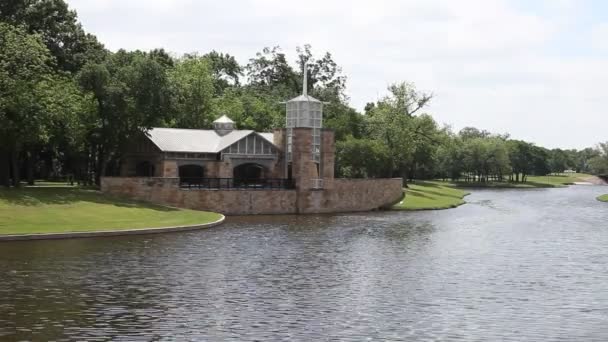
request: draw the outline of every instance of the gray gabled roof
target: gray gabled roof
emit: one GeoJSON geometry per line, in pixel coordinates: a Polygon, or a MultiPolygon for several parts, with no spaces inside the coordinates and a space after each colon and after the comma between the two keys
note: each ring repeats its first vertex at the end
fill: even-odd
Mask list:
{"type": "Polygon", "coordinates": [[[251,134],[257,134],[273,144],[273,137],[272,133],[257,133],[252,130],[234,130],[223,136],[218,135],[214,130],[184,129],[168,128],[153,128],[148,131],[148,138],[163,152],[182,152],[205,153],[216,153],[220,152],[227,147],[251,134]]]}

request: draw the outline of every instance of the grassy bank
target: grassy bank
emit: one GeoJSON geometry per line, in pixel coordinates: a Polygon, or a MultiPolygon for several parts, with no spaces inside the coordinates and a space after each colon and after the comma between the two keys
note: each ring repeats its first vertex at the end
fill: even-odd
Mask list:
{"type": "Polygon", "coordinates": [[[501,182],[487,182],[483,183],[479,182],[457,182],[451,183],[458,187],[465,187],[476,188],[480,187],[487,188],[547,188],[564,187],[572,184],[576,182],[584,182],[586,178],[590,177],[590,175],[584,174],[575,174],[573,175],[562,175],[540,176],[528,176],[526,183],[507,182],[509,181],[501,182]]]}
{"type": "Polygon", "coordinates": [[[608,194],[600,196],[597,199],[600,201],[604,202],[608,202],[608,194]]]}
{"type": "Polygon", "coordinates": [[[31,187],[20,189],[0,189],[0,234],[24,234],[110,230],[160,227],[203,224],[218,220],[222,215],[208,212],[170,208],[146,203],[105,196],[94,190],[87,190],[69,187],[31,187]]]}
{"type": "Polygon", "coordinates": [[[459,189],[454,188],[447,183],[431,181],[417,181],[407,185],[410,187],[406,191],[405,199],[400,203],[394,206],[394,209],[401,210],[432,210],[453,208],[466,203],[463,199],[468,193],[459,189]]]}

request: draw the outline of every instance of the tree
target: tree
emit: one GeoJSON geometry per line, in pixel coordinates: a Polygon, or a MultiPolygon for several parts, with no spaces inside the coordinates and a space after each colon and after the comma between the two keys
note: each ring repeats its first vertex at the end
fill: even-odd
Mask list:
{"type": "Polygon", "coordinates": [[[204,58],[191,56],[178,60],[175,66],[169,73],[169,78],[174,98],[173,111],[175,114],[174,118],[170,125],[175,127],[186,128],[210,128],[212,122],[216,117],[214,102],[214,80],[208,60],[204,58]]]}
{"type": "Polygon", "coordinates": [[[220,53],[214,50],[202,56],[207,61],[214,78],[215,86],[215,94],[220,96],[227,88],[240,85],[240,77],[243,73],[243,69],[236,60],[235,57],[228,54],[220,53]]]}
{"type": "Polygon", "coordinates": [[[527,176],[531,171],[533,167],[533,160],[532,147],[533,145],[523,141],[517,140],[511,140],[506,144],[508,145],[510,162],[511,162],[512,172],[515,176],[514,180],[517,182],[525,182],[527,176]]]}
{"type": "Polygon", "coordinates": [[[24,30],[5,23],[0,23],[0,123],[0,146],[4,168],[0,173],[2,177],[2,185],[9,185],[9,173],[5,165],[12,165],[13,186],[20,186],[20,153],[28,146],[48,139],[48,112],[44,105],[44,98],[49,95],[45,90],[47,84],[52,78],[52,57],[38,35],[30,35],[24,30]]]}
{"type": "Polygon", "coordinates": [[[138,51],[134,52],[128,52],[121,50],[102,63],[97,64],[91,63],[84,66],[78,77],[81,87],[90,94],[96,106],[95,117],[89,124],[89,137],[90,159],[94,161],[94,167],[96,178],[96,183],[99,183],[99,177],[108,173],[108,165],[113,164],[117,169],[120,156],[129,140],[133,137],[146,131],[154,125],[161,125],[169,120],[166,114],[170,112],[170,93],[169,81],[164,67],[148,55],[138,51]]]}
{"type": "Polygon", "coordinates": [[[589,167],[592,172],[597,175],[608,176],[608,142],[603,143],[599,143],[596,149],[597,155],[589,160],[589,167]]]}
{"type": "Polygon", "coordinates": [[[485,130],[480,130],[474,127],[466,127],[462,129],[461,129],[458,134],[461,138],[465,140],[479,138],[486,138],[492,135],[491,134],[490,132],[485,130]]]}
{"type": "Polygon", "coordinates": [[[436,171],[435,175],[445,180],[449,178],[453,181],[457,181],[461,179],[463,172],[465,172],[464,155],[463,142],[461,138],[453,135],[449,132],[447,132],[442,144],[438,146],[436,160],[436,171]]]}
{"type": "Polygon", "coordinates": [[[552,173],[562,173],[572,165],[573,163],[569,158],[568,154],[564,150],[558,149],[554,149],[549,152],[549,168],[552,173]]]}
{"type": "Polygon", "coordinates": [[[87,62],[99,62],[105,58],[106,52],[102,44],[98,42],[95,36],[86,33],[78,22],[76,12],[69,9],[64,0],[11,0],[0,6],[0,20],[18,26],[23,26],[30,33],[39,34],[42,41],[56,60],[55,67],[61,70],[76,72],[87,62]]]}
{"type": "Polygon", "coordinates": [[[278,46],[271,48],[266,47],[262,51],[257,53],[255,57],[251,59],[245,68],[249,81],[249,85],[258,91],[265,92],[273,97],[281,100],[285,100],[294,96],[300,92],[300,84],[299,76],[288,63],[285,55],[278,46]]]}
{"type": "Polygon", "coordinates": [[[390,169],[391,160],[387,147],[376,140],[366,139],[357,139],[350,136],[344,140],[336,143],[336,156],[337,172],[339,176],[354,178],[377,177],[384,177],[391,175],[387,173],[390,169]]]}
{"type": "Polygon", "coordinates": [[[308,87],[307,91],[322,100],[335,103],[344,103],[348,100],[345,94],[346,84],[346,77],[342,74],[342,70],[333,59],[331,53],[326,52],[321,59],[316,59],[313,55],[311,46],[307,44],[302,47],[297,47],[299,72],[299,89],[303,86],[301,83],[305,63],[307,66],[308,87]]]}
{"type": "MultiPolygon", "coordinates": [[[[387,147],[392,158],[391,169],[391,175],[398,175],[406,179],[413,177],[413,172],[416,164],[415,155],[417,151],[423,153],[424,149],[430,147],[426,144],[437,143],[435,135],[437,131],[436,123],[428,116],[423,115],[419,117],[413,116],[429,103],[432,96],[418,91],[413,84],[403,82],[389,86],[390,94],[378,102],[376,106],[370,107],[367,123],[370,136],[378,140],[387,147]]],[[[418,159],[422,155],[418,154],[418,159]]]]}
{"type": "Polygon", "coordinates": [[[218,113],[224,113],[229,114],[232,120],[234,120],[238,128],[243,129],[250,129],[258,131],[268,131],[275,128],[284,126],[284,117],[281,111],[281,107],[279,103],[274,101],[266,95],[255,92],[248,88],[230,88],[225,91],[223,95],[215,99],[215,103],[214,107],[218,113]]]}

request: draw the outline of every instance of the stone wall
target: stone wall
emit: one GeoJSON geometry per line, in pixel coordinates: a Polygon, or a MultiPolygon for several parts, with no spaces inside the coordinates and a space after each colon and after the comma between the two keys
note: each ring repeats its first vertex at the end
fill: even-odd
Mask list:
{"type": "Polygon", "coordinates": [[[291,214],[296,213],[296,190],[191,190],[179,188],[179,178],[103,177],[101,181],[101,192],[176,207],[217,212],[227,215],[275,214],[291,214]]]}
{"type": "Polygon", "coordinates": [[[294,214],[331,213],[365,211],[374,210],[394,204],[402,198],[402,179],[333,179],[330,189],[320,190],[190,190],[179,188],[179,178],[102,177],[101,182],[101,192],[177,207],[218,212],[223,214],[231,215],[272,214],[294,214]]]}
{"type": "Polygon", "coordinates": [[[327,183],[327,189],[321,190],[299,191],[298,204],[299,213],[324,213],[347,212],[370,211],[391,206],[399,201],[403,197],[402,178],[395,178],[393,179],[334,179],[327,183]]]}

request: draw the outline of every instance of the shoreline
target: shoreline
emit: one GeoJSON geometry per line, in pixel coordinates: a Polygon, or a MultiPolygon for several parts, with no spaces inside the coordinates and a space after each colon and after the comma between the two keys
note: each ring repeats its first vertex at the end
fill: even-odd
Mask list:
{"type": "MultiPolygon", "coordinates": [[[[564,188],[579,185],[586,185],[595,186],[608,185],[606,181],[596,176],[584,174],[574,176],[530,176],[529,180],[525,183],[505,182],[472,183],[441,181],[436,180],[428,181],[417,181],[410,183],[415,189],[405,189],[406,194],[404,199],[399,203],[391,208],[391,210],[398,211],[421,211],[454,209],[468,203],[464,199],[471,193],[464,190],[475,190],[498,189],[505,190],[509,189],[520,190],[564,188]],[[439,188],[443,191],[455,190],[462,193],[449,194],[441,193],[437,191],[430,191],[432,187],[439,188]],[[408,200],[408,193],[413,197],[409,203],[404,202],[408,200]],[[426,200],[415,197],[423,197],[427,198],[426,200]],[[409,204],[411,207],[405,207],[409,204]]],[[[608,201],[608,194],[605,200],[608,201]]],[[[598,197],[598,200],[603,200],[598,197]]]]}
{"type": "Polygon", "coordinates": [[[214,227],[223,224],[226,218],[223,214],[219,219],[212,222],[200,224],[168,227],[145,228],[113,230],[80,231],[57,233],[20,234],[0,235],[0,242],[7,241],[20,241],[43,240],[68,239],[77,238],[107,237],[133,235],[142,235],[190,231],[214,227]]]}

